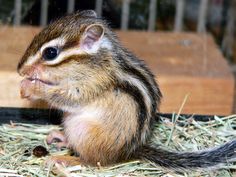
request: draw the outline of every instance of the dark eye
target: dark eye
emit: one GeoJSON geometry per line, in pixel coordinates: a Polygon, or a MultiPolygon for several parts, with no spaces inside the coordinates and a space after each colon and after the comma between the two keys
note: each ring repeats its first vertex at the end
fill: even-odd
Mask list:
{"type": "Polygon", "coordinates": [[[48,47],[44,49],[42,53],[42,56],[44,60],[49,61],[53,60],[57,57],[59,53],[59,49],[56,47],[48,47]]]}

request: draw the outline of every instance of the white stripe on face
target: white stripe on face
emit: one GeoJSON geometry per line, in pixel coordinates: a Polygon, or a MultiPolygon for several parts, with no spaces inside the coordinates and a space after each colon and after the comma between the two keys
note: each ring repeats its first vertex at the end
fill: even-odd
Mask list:
{"type": "Polygon", "coordinates": [[[54,39],[44,44],[36,54],[29,56],[26,62],[25,63],[26,66],[30,66],[37,62],[42,56],[42,53],[45,48],[53,46],[53,47],[58,46],[60,47],[64,45],[66,41],[65,40],[64,38],[57,38],[55,39],[54,39]]]}
{"type": "Polygon", "coordinates": [[[46,43],[42,46],[40,50],[41,54],[42,54],[45,48],[50,47],[59,47],[59,48],[65,45],[66,41],[64,38],[60,37],[55,39],[54,39],[46,43]]]}
{"type": "MultiPolygon", "coordinates": [[[[81,48],[79,46],[63,51],[60,52],[58,56],[53,60],[49,61],[45,61],[43,62],[47,65],[53,65],[57,64],[61,62],[66,58],[70,56],[76,55],[87,54],[96,54],[99,49],[101,48],[105,48],[109,50],[113,49],[112,48],[112,45],[110,41],[107,38],[103,37],[102,39],[94,43],[93,47],[91,49],[87,49],[81,48]]],[[[37,62],[38,60],[42,58],[42,54],[45,48],[46,49],[48,47],[59,47],[59,48],[64,46],[67,40],[61,37],[52,40],[44,44],[40,49],[35,55],[29,57],[25,64],[26,65],[31,65],[37,62]]]]}
{"type": "Polygon", "coordinates": [[[35,55],[28,57],[27,61],[25,63],[26,66],[30,66],[34,64],[34,62],[35,64],[37,60],[38,62],[38,60],[41,56],[39,52],[38,51],[35,55]]]}
{"type": "MultiPolygon", "coordinates": [[[[79,45],[76,47],[63,51],[61,51],[57,58],[55,60],[47,61],[43,62],[48,65],[54,65],[59,63],[63,61],[64,59],[74,55],[80,55],[85,54],[89,55],[96,54],[100,48],[105,48],[109,50],[113,49],[112,48],[112,45],[110,41],[106,38],[105,37],[100,40],[94,43],[94,45],[89,49],[85,48],[81,48],[79,45]]],[[[48,45],[47,45],[48,47],[50,46],[48,45]]]]}

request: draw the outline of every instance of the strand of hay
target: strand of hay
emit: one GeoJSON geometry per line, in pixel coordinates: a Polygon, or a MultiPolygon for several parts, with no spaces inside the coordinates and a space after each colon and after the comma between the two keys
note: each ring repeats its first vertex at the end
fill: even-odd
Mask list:
{"type": "MultiPolygon", "coordinates": [[[[59,126],[16,123],[12,123],[8,124],[4,124],[0,126],[0,176],[14,176],[18,177],[25,176],[36,176],[43,177],[48,176],[52,177],[57,176],[73,176],[89,177],[104,176],[108,177],[119,176],[119,177],[126,176],[144,176],[167,177],[178,177],[182,176],[165,172],[153,164],[148,162],[134,161],[123,163],[108,167],[104,167],[100,166],[96,167],[81,166],[65,167],[62,165],[57,164],[51,168],[47,168],[44,166],[44,162],[47,157],[37,157],[32,154],[32,151],[35,147],[40,145],[46,147],[50,155],[61,155],[70,153],[66,148],[60,151],[56,149],[55,144],[48,146],[45,141],[46,136],[52,129],[61,129],[59,126]]],[[[233,115],[221,118],[215,116],[214,119],[207,122],[201,122],[195,121],[192,117],[186,118],[178,114],[173,116],[172,120],[162,117],[162,123],[156,125],[153,142],[165,148],[178,151],[189,151],[205,149],[205,148],[220,145],[235,138],[236,134],[236,115],[233,115]]],[[[231,164],[218,171],[210,172],[197,172],[190,174],[184,174],[185,177],[202,176],[208,177],[212,176],[223,177],[233,177],[233,173],[236,169],[236,165],[231,164]]]]}

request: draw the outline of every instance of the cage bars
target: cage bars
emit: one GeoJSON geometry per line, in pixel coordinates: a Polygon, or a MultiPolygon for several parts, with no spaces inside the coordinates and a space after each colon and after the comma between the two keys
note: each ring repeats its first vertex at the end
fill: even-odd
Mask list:
{"type": "Polygon", "coordinates": [[[40,21],[40,26],[46,26],[47,25],[48,11],[48,0],[41,0],[41,6],[40,21]]]}
{"type": "MultiPolygon", "coordinates": [[[[198,14],[197,28],[197,32],[201,33],[206,31],[207,12],[208,4],[209,0],[201,0],[200,2],[198,14]]],[[[183,22],[186,0],[176,0],[176,12],[174,26],[174,31],[177,32],[181,32],[183,29],[183,22]]],[[[129,23],[130,7],[131,0],[122,0],[121,15],[121,30],[128,30],[129,23]]],[[[157,8],[157,4],[158,0],[150,0],[149,3],[149,10],[148,25],[147,30],[150,31],[154,31],[155,29],[156,24],[157,8]]],[[[40,25],[43,26],[47,25],[48,11],[49,0],[41,0],[40,22],[40,25]]],[[[15,0],[14,3],[14,12],[13,24],[16,25],[20,25],[21,23],[21,16],[22,0],[15,0]]],[[[95,3],[95,10],[100,18],[102,16],[102,12],[103,0],[96,0],[95,3]]],[[[71,13],[75,11],[75,0],[68,0],[67,3],[67,13],[71,13]]]]}
{"type": "Polygon", "coordinates": [[[68,0],[67,7],[67,13],[73,13],[74,12],[75,4],[75,0],[68,0]]]}
{"type": "Polygon", "coordinates": [[[21,24],[21,12],[22,4],[22,0],[15,0],[14,3],[14,17],[13,22],[15,26],[16,24],[16,26],[21,24]]]}

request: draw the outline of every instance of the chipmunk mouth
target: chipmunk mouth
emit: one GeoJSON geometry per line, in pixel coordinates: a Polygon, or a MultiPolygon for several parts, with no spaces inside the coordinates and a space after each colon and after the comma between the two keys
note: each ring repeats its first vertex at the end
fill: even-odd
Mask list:
{"type": "Polygon", "coordinates": [[[44,80],[43,80],[36,78],[25,78],[28,80],[32,83],[35,84],[33,83],[38,83],[47,84],[45,85],[54,86],[58,84],[48,81],[44,80]]]}

